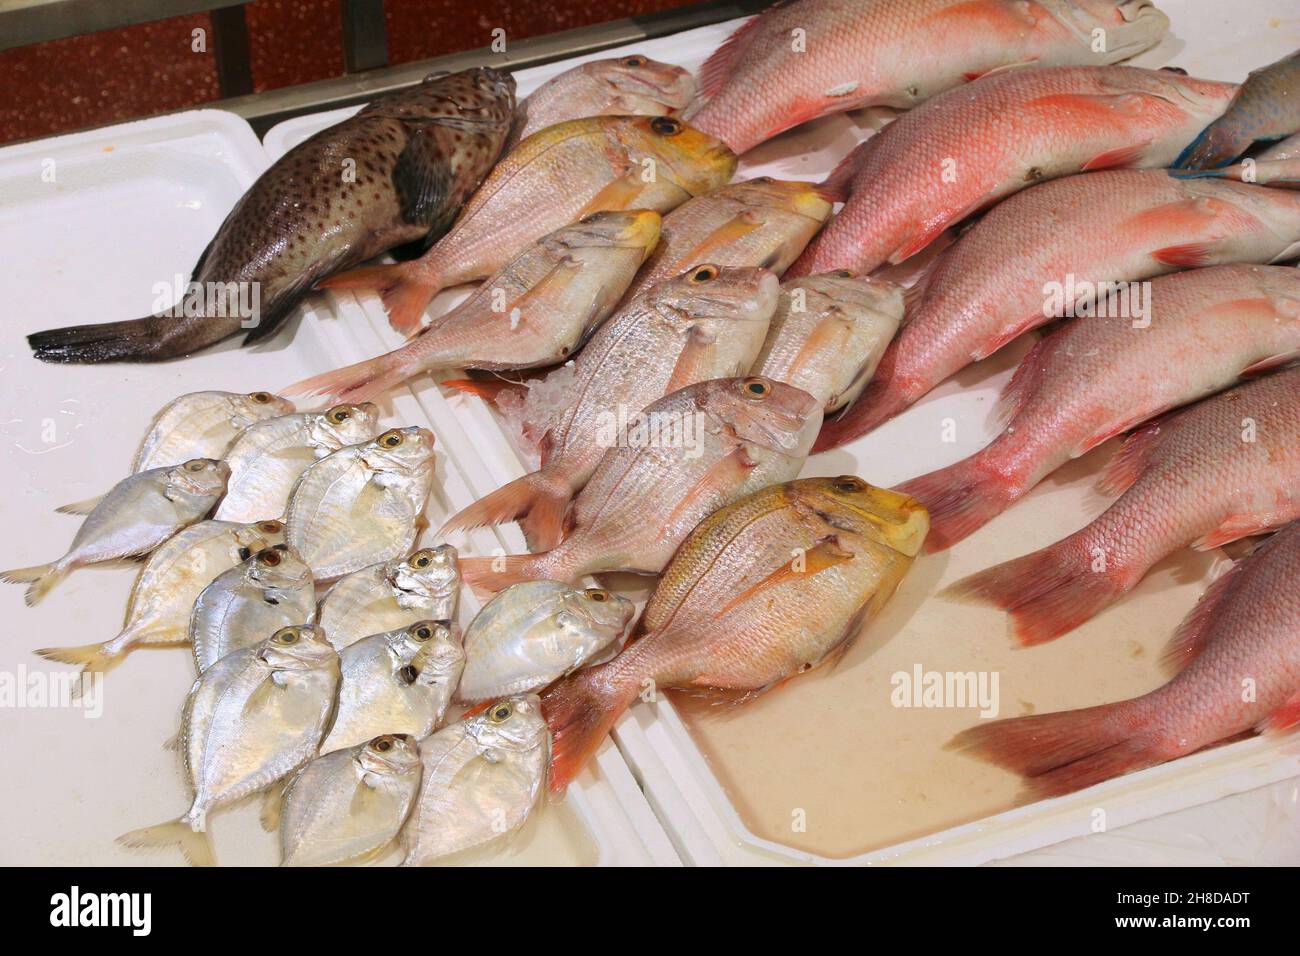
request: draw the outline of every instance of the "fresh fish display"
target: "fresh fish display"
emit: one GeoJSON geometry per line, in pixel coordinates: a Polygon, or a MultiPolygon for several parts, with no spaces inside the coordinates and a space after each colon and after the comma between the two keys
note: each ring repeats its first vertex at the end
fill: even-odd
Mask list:
{"type": "Polygon", "coordinates": [[[1066,315],[1090,316],[1108,291],[1177,269],[1235,262],[1277,262],[1300,254],[1300,198],[1288,191],[1203,179],[1182,181],[1160,171],[1115,170],[1070,177],[1030,188],[996,206],[941,255],[921,281],[923,288],[908,305],[906,322],[888,348],[865,391],[841,416],[824,424],[816,449],[833,448],[877,428],[973,361],[983,359],[1027,331],[1066,315]]]}
{"type": "Polygon", "coordinates": [[[782,284],[781,295],[764,344],[752,372],[799,388],[820,400],[828,414],[855,400],[873,375],[881,357],[899,327],[904,313],[903,289],[891,282],[855,275],[845,269],[826,274],[793,279],[782,284]]]}
{"type": "Polygon", "coordinates": [[[285,545],[262,550],[217,577],[201,591],[194,603],[189,622],[189,640],[198,670],[201,674],[230,652],[256,645],[279,628],[312,623],[316,613],[315,591],[311,570],[285,545]]]}
{"type": "Polygon", "coordinates": [[[1026,646],[1053,640],[1088,620],[1133,588],[1159,560],[1188,545],[1205,551],[1300,518],[1300,369],[1289,369],[1237,387],[1154,422],[1132,435],[1109,469],[1100,490],[1121,496],[1101,515],[1076,533],[1046,548],[967,577],[948,588],[951,595],[987,603],[1010,612],[1013,637],[1026,646]]]}
{"type": "Polygon", "coordinates": [[[406,734],[385,734],[346,750],[330,752],[309,762],[286,786],[280,828],[281,866],[324,866],[364,862],[379,856],[396,838],[418,795],[422,774],[418,743],[406,734]]]}
{"type": "Polygon", "coordinates": [[[704,194],[729,181],[738,160],[725,146],[672,118],[597,116],[560,123],[530,136],[498,164],[460,215],[451,231],[418,260],[393,266],[374,266],[333,278],[321,284],[329,288],[378,290],[384,300],[393,328],[411,335],[419,332],[425,307],[440,289],[489,277],[506,266],[515,255],[546,235],[594,212],[639,209],[667,212],[693,196],[704,194]]]}
{"type": "Polygon", "coordinates": [[[456,694],[459,700],[473,703],[537,691],[578,668],[625,637],[636,611],[628,599],[600,588],[580,588],[553,581],[529,581],[508,586],[484,606],[464,633],[465,665],[456,694]]]}
{"type": "MultiPolygon", "coordinates": [[[[245,429],[261,421],[294,412],[294,405],[284,398],[262,391],[245,394],[217,391],[204,391],[183,395],[170,402],[156,414],[137,452],[132,468],[134,472],[173,465],[196,458],[225,459],[227,451],[245,429]]],[[[259,520],[277,515],[259,514],[248,520],[259,520]]]]}
{"type": "Polygon", "coordinates": [[[1066,462],[1160,414],[1228,387],[1242,376],[1300,357],[1300,271],[1293,267],[1229,265],[1175,274],[1151,282],[1149,310],[1144,316],[1131,316],[1126,308],[1072,322],[1041,340],[1025,357],[1000,400],[1005,429],[988,447],[957,463],[904,483],[897,489],[922,501],[930,511],[931,527],[926,550],[937,551],[952,546],[995,517],[1066,462]]]}
{"type": "Polygon", "coordinates": [[[1074,173],[1118,167],[1165,167],[1207,122],[1223,113],[1237,86],[1159,71],[1120,66],[1011,69],[941,95],[899,117],[847,157],[828,183],[829,192],[847,182],[847,203],[790,269],[791,277],[844,268],[868,273],[884,263],[898,263],[925,248],[951,225],[1034,183],[1074,173]]]}
{"type": "Polygon", "coordinates": [[[761,178],[728,185],[690,200],[664,218],[660,242],[628,293],[629,298],[704,261],[724,266],[768,268],[779,277],[786,270],[830,216],[833,204],[821,195],[817,184],[761,178]]]}
{"type": "Polygon", "coordinates": [[[283,543],[284,527],[279,521],[262,521],[249,524],[208,520],[187,527],[170,538],[152,554],[133,585],[123,628],[112,640],[88,645],[40,649],[35,653],[50,661],[79,665],[85,673],[104,672],[121,661],[130,652],[139,646],[160,647],[187,643],[192,609],[201,592],[219,575],[248,559],[252,554],[283,543]]]}
{"type": "Polygon", "coordinates": [[[562,792],[592,754],[616,720],[646,686],[751,696],[844,652],[866,623],[890,598],[921,547],[928,525],[925,508],[907,496],[870,486],[857,477],[801,479],[765,489],[711,514],[690,534],[664,572],[638,627],[639,635],[611,662],[572,674],[542,696],[554,743],[551,788],[562,792]]]}
{"type": "Polygon", "coordinates": [[[574,581],[586,575],[619,570],[657,575],[664,568],[681,542],[701,520],[722,507],[760,489],[792,479],[799,473],[821,423],[823,403],[799,388],[760,377],[712,379],[678,390],[648,405],[620,434],[599,437],[608,450],[573,504],[571,530],[556,548],[532,554],[464,558],[462,565],[467,584],[489,593],[521,581],[543,579],[574,581]]]}
{"type": "Polygon", "coordinates": [[[347,575],[332,586],[320,605],[319,622],[328,640],[340,651],[364,637],[407,627],[424,620],[451,621],[456,619],[461,580],[457,550],[444,544],[417,551],[403,559],[399,558],[366,567],[347,575]]]}
{"type": "Polygon", "coordinates": [[[443,233],[495,162],[507,136],[514,112],[514,81],[509,75],[485,66],[448,75],[435,73],[413,88],[381,96],[352,117],[322,131],[287,152],[254,183],[230,212],[193,270],[190,290],[173,312],[135,320],[40,331],[27,337],[37,358],[53,362],[155,361],[185,356],[244,331],[244,344],[264,340],[277,330],[318,280],[400,245],[427,242],[443,233]]]}
{"type": "Polygon", "coordinates": [[[419,740],[430,735],[442,720],[464,667],[465,657],[455,624],[424,620],[405,629],[372,635],[347,646],[340,653],[341,680],[334,723],[321,746],[322,753],[353,747],[382,733],[408,734],[419,740]]]}
{"type": "Polygon", "coordinates": [[[639,295],[609,319],[576,358],[566,390],[574,398],[557,414],[534,415],[530,424],[542,450],[540,469],[506,485],[453,516],[439,533],[520,519],[531,546],[542,551],[556,546],[563,537],[565,516],[571,499],[596,469],[610,441],[600,444],[599,435],[621,420],[625,422],[661,396],[698,382],[743,374],[753,365],[766,334],[780,289],[776,278],[768,269],[720,267],[704,263],[639,295]]]}
{"type": "Polygon", "coordinates": [[[506,698],[489,706],[483,713],[450,725],[425,740],[420,747],[424,770],[420,795],[403,831],[402,840],[406,853],[402,866],[424,866],[448,855],[466,850],[505,836],[522,826],[544,789],[550,754],[550,736],[535,695],[506,698]]]}
{"type": "Polygon", "coordinates": [[[296,485],[286,515],[286,541],[312,569],[318,580],[328,581],[377,563],[385,562],[409,552],[416,540],[434,478],[434,434],[426,429],[414,426],[390,429],[372,441],[346,446],[309,466],[296,485]]]}
{"type": "Polygon", "coordinates": [[[56,584],[76,569],[102,562],[146,555],[182,529],[204,517],[224,492],[230,472],[225,462],[195,458],[182,464],[150,469],[123,479],[102,497],[56,509],[62,514],[87,515],[66,554],[51,563],[0,572],[0,580],[29,585],[25,597],[28,607],[38,604],[56,584]]]}
{"type": "Polygon", "coordinates": [[[822,116],[873,105],[908,109],[930,97],[999,68],[1031,63],[1042,66],[1115,63],[1155,45],[1168,29],[1169,19],[1147,0],[999,0],[798,0],[776,4],[744,24],[710,57],[701,71],[702,107],[687,116],[700,129],[722,139],[739,154],[785,130],[822,116]],[[1104,50],[1096,50],[1096,36],[1105,36],[1104,50]]]}
{"type": "Polygon", "coordinates": [[[226,492],[214,515],[219,519],[233,521],[254,521],[260,518],[282,516],[296,482],[309,465],[346,445],[355,444],[374,438],[380,430],[378,409],[371,403],[338,405],[325,411],[286,415],[258,423],[247,428],[224,455],[233,472],[226,492]]]}
{"type": "Polygon", "coordinates": [[[564,361],[618,304],[659,237],[661,216],[652,210],[597,212],[551,233],[521,252],[460,305],[410,342],[393,352],[291,385],[289,392],[331,394],[349,401],[375,397],[417,374],[437,369],[460,367],[500,370],[548,366],[564,361]]]}
{"type": "Polygon", "coordinates": [[[1300,131],[1300,50],[1271,65],[1252,71],[1241,87],[1224,114],[1207,126],[1173,163],[1175,167],[1193,169],[1215,168],[1231,163],[1258,141],[1276,141],[1300,131]]]}
{"type": "Polygon", "coordinates": [[[572,68],[547,81],[518,103],[511,135],[506,148],[507,153],[523,139],[541,130],[565,121],[600,115],[676,116],[692,102],[696,89],[695,80],[686,69],[654,60],[641,54],[631,54],[622,57],[589,61],[572,68]]]}
{"type": "Polygon", "coordinates": [[[1119,775],[1171,760],[1251,731],[1282,732],[1300,725],[1300,564],[1300,525],[1291,524],[1271,537],[1212,584],[1179,629],[1165,657],[1179,673],[1160,689],[1133,699],[1072,711],[1028,716],[982,724],[959,734],[951,745],[1023,775],[1028,789],[1037,797],[1068,793],[1119,775]],[[1244,678],[1253,680],[1254,694],[1243,693],[1244,678]]]}
{"type": "Polygon", "coordinates": [[[184,706],[178,743],[193,798],[189,809],[175,821],[133,831],[117,839],[127,847],[162,847],[178,845],[191,865],[215,866],[215,857],[206,827],[212,812],[258,792],[297,770],[315,756],[333,706],[339,679],[338,655],[316,630],[308,626],[285,627],[257,645],[231,653],[202,673],[191,689],[184,706]]]}

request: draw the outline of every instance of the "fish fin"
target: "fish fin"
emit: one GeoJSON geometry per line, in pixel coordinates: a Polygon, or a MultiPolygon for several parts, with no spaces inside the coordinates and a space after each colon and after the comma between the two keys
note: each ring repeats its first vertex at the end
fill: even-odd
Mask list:
{"type": "Polygon", "coordinates": [[[542,694],[542,713],[552,733],[552,760],[549,778],[550,790],[561,795],[594,754],[621,715],[636,697],[639,687],[634,684],[629,687],[603,677],[609,664],[588,668],[562,679],[542,694]]]}
{"type": "Polygon", "coordinates": [[[349,815],[354,816],[363,816],[368,812],[368,808],[374,803],[377,796],[375,788],[368,783],[366,777],[362,776],[358,781],[349,804],[349,815]]]}
{"type": "Polygon", "coordinates": [[[194,830],[185,817],[169,822],[128,832],[117,838],[118,844],[132,848],[164,848],[177,845],[188,862],[195,867],[211,867],[216,865],[215,854],[207,830],[194,830]]]}
{"type": "Polygon", "coordinates": [[[65,327],[34,332],[26,336],[29,346],[38,360],[57,364],[95,364],[111,362],[150,362],[187,355],[201,345],[178,350],[168,347],[162,334],[167,324],[176,320],[166,317],[149,316],[139,319],[65,327]]]}
{"type": "MultiPolygon", "coordinates": [[[[964,79],[969,82],[1015,70],[1037,65],[1041,60],[1037,56],[1021,61],[1003,64],[984,71],[967,71],[962,74],[964,79]]],[[[961,6],[953,9],[960,10],[961,6]]]]}
{"type": "Polygon", "coordinates": [[[1180,673],[1203,651],[1212,635],[1211,625],[1220,602],[1230,589],[1245,563],[1239,560],[1212,582],[1203,593],[1194,607],[1182,621],[1161,654],[1160,663],[1172,674],[1180,673]]]}
{"type": "Polygon", "coordinates": [[[180,750],[180,733],[178,732],[164,741],[161,748],[170,752],[174,752],[180,750]]]}
{"type": "Polygon", "coordinates": [[[950,585],[940,593],[946,597],[988,604],[1009,612],[1012,637],[1022,646],[1031,646],[1054,640],[1090,619],[1126,591],[1123,580],[1117,573],[1092,571],[1088,554],[1069,537],[1048,547],[966,577],[950,585]]]}
{"type": "Polygon", "coordinates": [[[1062,795],[1091,786],[1121,774],[1162,762],[1173,754],[1163,754],[1154,734],[1149,733],[1135,702],[1128,701],[1056,713],[1025,716],[983,723],[958,733],[945,748],[965,753],[1023,776],[1029,791],[1041,797],[1062,795]]]}
{"type": "Polygon", "coordinates": [[[684,387],[708,378],[716,345],[716,336],[703,330],[702,326],[694,325],[687,334],[687,339],[678,356],[664,393],[670,394],[684,387]]]}
{"type": "Polygon", "coordinates": [[[901,263],[927,248],[949,231],[951,226],[964,220],[992,201],[992,195],[985,195],[969,205],[954,212],[946,212],[930,220],[887,259],[892,266],[901,263]]]}
{"type": "Polygon", "coordinates": [[[929,511],[930,527],[924,549],[926,553],[936,553],[950,548],[999,515],[1020,496],[1018,489],[1010,486],[1005,476],[987,467],[986,456],[976,453],[949,466],[904,482],[893,490],[916,497],[929,511]]]}
{"type": "Polygon", "coordinates": [[[1014,371],[1011,378],[1002,390],[995,405],[992,417],[992,421],[999,430],[1004,429],[1021,410],[1029,396],[1042,380],[1044,354],[1050,346],[1051,338],[1044,338],[1035,343],[1022,359],[1014,371]]]}
{"type": "Polygon", "coordinates": [[[1199,268],[1211,263],[1215,258],[1215,244],[1210,242],[1191,242],[1161,248],[1153,251],[1150,255],[1162,264],[1183,268],[1199,268]]]}
{"type": "Polygon", "coordinates": [[[25,597],[25,602],[30,608],[40,603],[44,598],[68,573],[67,569],[61,567],[57,561],[51,563],[0,572],[0,580],[8,583],[29,584],[25,597]]]}
{"type": "Polygon", "coordinates": [[[815,454],[836,448],[867,434],[905,410],[915,401],[891,374],[897,357],[897,337],[885,351],[873,377],[858,396],[835,416],[824,421],[811,451],[815,454]]]}
{"type": "Polygon", "coordinates": [[[1149,140],[1141,143],[1127,145],[1103,152],[1084,163],[1081,168],[1082,172],[1128,167],[1136,164],[1149,144],[1149,140]]]}
{"type": "Polygon", "coordinates": [[[1233,133],[1229,124],[1221,119],[1216,119],[1197,135],[1175,160],[1171,166],[1176,169],[1212,169],[1229,165],[1252,145],[1253,139],[1233,133]]]}
{"type": "Polygon", "coordinates": [[[1112,438],[1121,435],[1169,412],[1173,406],[1166,405],[1149,412],[1140,412],[1121,421],[1117,424],[1109,425],[1101,429],[1081,442],[1077,450],[1075,457],[1083,455],[1112,438]]]}
{"type": "Polygon", "coordinates": [[[852,182],[869,148],[875,143],[876,137],[873,136],[855,146],[833,169],[826,179],[819,184],[818,191],[829,202],[846,202],[852,193],[852,182]]]}
{"type": "Polygon", "coordinates": [[[1191,547],[1200,551],[1212,550],[1243,538],[1263,533],[1277,526],[1278,522],[1270,516],[1262,516],[1257,514],[1232,515],[1214,529],[1192,543],[1191,547]]]}
{"type": "Polygon", "coordinates": [[[281,778],[268,786],[262,793],[259,820],[264,832],[276,832],[280,826],[284,796],[287,788],[287,778],[281,778]]]}
{"type": "Polygon", "coordinates": [[[710,233],[690,251],[681,257],[681,261],[693,263],[710,262],[718,250],[736,242],[762,227],[764,224],[742,215],[733,218],[710,233]]]}
{"type": "Polygon", "coordinates": [[[322,395],[340,402],[358,403],[371,400],[398,386],[418,372],[396,358],[401,349],[299,381],[281,390],[281,395],[294,396],[322,395]]]}
{"type": "Polygon", "coordinates": [[[839,565],[852,559],[853,555],[840,546],[837,540],[832,537],[823,539],[803,554],[803,567],[795,569],[796,559],[783,563],[765,577],[738,594],[717,612],[720,617],[759,593],[784,583],[816,574],[839,565]]]}
{"type": "Polygon", "coordinates": [[[243,713],[247,715],[252,715],[265,707],[277,690],[277,686],[274,672],[267,674],[258,686],[252,691],[244,702],[243,713]]]}
{"type": "Polygon", "coordinates": [[[371,290],[379,294],[388,313],[390,325],[411,339],[425,328],[425,309],[442,287],[438,282],[427,280],[428,273],[422,261],[362,267],[328,277],[317,283],[317,288],[332,290],[371,290]]]}
{"type": "Polygon", "coordinates": [[[1118,452],[1110,459],[1097,486],[1099,493],[1109,496],[1118,496],[1128,489],[1138,478],[1146,468],[1157,445],[1162,430],[1161,423],[1167,420],[1167,416],[1149,423],[1128,437],[1118,452]]]}
{"type": "MultiPolygon", "coordinates": [[[[110,649],[108,645],[121,641],[121,635],[113,641],[77,646],[38,648],[34,653],[47,661],[78,666],[82,675],[103,674],[121,662],[124,655],[123,651],[110,649]]],[[[74,686],[74,699],[79,696],[80,684],[74,686]]],[[[133,645],[128,641],[124,646],[128,649],[133,645]]]]}
{"type": "Polygon", "coordinates": [[[437,126],[436,122],[423,123],[406,119],[404,123],[408,138],[392,169],[392,180],[404,223],[434,227],[453,190],[453,175],[436,137],[429,135],[437,126]]]}
{"type": "Polygon", "coordinates": [[[1292,351],[1264,358],[1249,365],[1242,370],[1240,374],[1244,377],[1253,376],[1270,371],[1290,363],[1300,356],[1300,352],[1292,351]]]}
{"type": "Polygon", "coordinates": [[[543,550],[554,548],[565,537],[565,524],[571,493],[567,486],[547,479],[543,472],[534,472],[506,484],[449,518],[438,532],[440,539],[450,531],[471,529],[513,521],[528,522],[526,531],[530,545],[543,550]]]}
{"type": "Polygon", "coordinates": [[[700,97],[705,98],[714,96],[729,79],[741,47],[746,43],[760,20],[760,16],[753,16],[734,30],[707,59],[700,69],[699,78],[700,97]]]}
{"type": "Polygon", "coordinates": [[[56,513],[77,516],[82,516],[90,514],[94,509],[107,495],[101,494],[82,501],[64,505],[54,509],[56,513]]]}
{"type": "Polygon", "coordinates": [[[757,465],[743,444],[710,466],[685,493],[664,522],[664,527],[670,527],[680,520],[684,512],[715,495],[720,497],[741,484],[757,465]]]}
{"type": "Polygon", "coordinates": [[[1279,709],[1264,719],[1257,728],[1260,733],[1275,734],[1286,732],[1294,729],[1300,725],[1300,691],[1290,697],[1279,709]]]}
{"type": "Polygon", "coordinates": [[[526,386],[521,383],[499,378],[488,379],[452,379],[440,381],[440,385],[477,397],[491,403],[496,404],[498,397],[505,393],[511,393],[518,394],[527,390],[526,386]]]}
{"type": "Polygon", "coordinates": [[[484,596],[496,593],[513,584],[545,577],[539,573],[536,554],[477,556],[461,557],[460,562],[463,581],[470,586],[477,595],[484,596]]]}
{"type": "Polygon", "coordinates": [[[597,212],[615,210],[624,210],[636,208],[645,189],[645,184],[640,180],[641,172],[639,168],[607,183],[586,205],[575,217],[575,221],[597,212]]]}

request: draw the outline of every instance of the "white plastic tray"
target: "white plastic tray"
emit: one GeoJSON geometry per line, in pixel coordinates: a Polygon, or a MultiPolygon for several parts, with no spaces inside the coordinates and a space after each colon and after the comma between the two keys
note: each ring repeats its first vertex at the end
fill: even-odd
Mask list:
{"type": "MultiPolygon", "coordinates": [[[[179,393],[208,388],[242,391],[279,388],[296,379],[374,354],[380,348],[363,316],[336,318],[323,297],[308,302],[295,329],[256,349],[219,348],[188,360],[157,365],[55,366],[33,360],[22,335],[39,328],[140,316],[151,311],[154,284],[188,272],[230,207],[271,160],[248,126],[239,118],[221,111],[194,111],[0,150],[0,259],[7,269],[8,316],[0,342],[4,487],[0,505],[4,567],[33,564],[57,557],[76,531],[77,519],[54,514],[54,507],[101,492],[124,475],[152,412],[179,393]]],[[[116,847],[113,837],[133,828],[173,818],[185,809],[186,792],[175,755],[161,746],[175,731],[181,703],[193,679],[192,662],[183,650],[139,651],[106,676],[102,717],[88,720],[82,710],[0,707],[0,730],[11,770],[0,821],[0,862],[7,864],[87,864],[180,863],[178,852],[154,857],[116,847]]],[[[564,802],[543,806],[519,836],[471,860],[515,864],[676,864],[678,859],[614,746],[609,746],[564,802]]],[[[0,614],[7,635],[0,648],[0,673],[45,675],[60,668],[31,655],[40,646],[89,643],[114,637],[136,568],[116,567],[77,571],[34,610],[23,605],[22,587],[0,586],[0,614]]],[[[384,404],[385,422],[432,425],[440,440],[437,489],[426,513],[434,526],[473,498],[443,442],[444,428],[410,392],[399,392],[384,404]]],[[[254,805],[224,811],[213,819],[216,851],[223,864],[267,864],[278,860],[277,840],[260,830],[254,805]]],[[[465,621],[477,610],[471,594],[462,604],[465,621]]]]}
{"type": "MultiPolygon", "coordinates": [[[[1094,835],[1083,841],[1095,861],[1125,862],[1132,844],[1145,838],[1135,824],[1241,792],[1234,812],[1275,783],[1300,773],[1300,757],[1275,740],[1248,740],[1129,776],[1066,798],[1024,806],[864,852],[819,853],[758,836],[740,809],[752,781],[724,786],[727,759],[711,762],[670,701],[637,705],[618,723],[614,736],[684,861],[697,864],[832,863],[981,863],[1023,854],[1091,833],[1101,808],[1109,835],[1121,827],[1130,839],[1107,842],[1094,835]]],[[[934,652],[938,629],[951,629],[957,650],[951,659],[924,661],[932,669],[980,669],[983,655],[1003,659],[1001,616],[932,601],[930,594],[962,573],[1047,543],[1083,524],[1101,505],[1088,491],[1110,446],[1069,467],[962,549],[920,562],[884,619],[871,629],[833,676],[809,675],[728,718],[739,730],[721,737],[765,757],[762,741],[776,710],[788,725],[801,719],[798,706],[815,706],[819,686],[843,694],[845,681],[876,692],[887,673],[918,644],[934,652]],[[960,649],[998,644],[971,657],[960,649]]],[[[1126,658],[1158,649],[1199,593],[1214,557],[1187,555],[1167,564],[1127,601],[1076,634],[1033,652],[1044,669],[1067,676],[1091,658],[1122,673],[1044,692],[1033,703],[1041,709],[1059,709],[1137,694],[1163,681],[1126,658]]],[[[1026,343],[1022,343],[946,384],[912,410],[865,439],[811,460],[804,474],[856,473],[885,486],[964,457],[990,440],[986,413],[1026,343]],[[958,441],[944,445],[933,438],[946,417],[958,422],[958,441]]],[[[1209,0],[1165,0],[1159,4],[1174,20],[1172,34],[1136,62],[1142,66],[1177,64],[1200,76],[1231,80],[1300,46],[1300,23],[1279,0],[1248,0],[1227,10],[1209,0]]],[[[446,445],[474,493],[480,495],[523,473],[522,460],[483,402],[459,394],[444,398],[427,382],[415,392],[446,433],[446,445]]],[[[866,116],[829,117],[749,153],[738,175],[821,179],[858,139],[870,121],[866,116]]],[[[871,786],[871,773],[899,776],[915,755],[880,751],[876,727],[830,730],[835,770],[809,765],[816,783],[871,786]],[[852,765],[854,744],[877,747],[878,768],[852,765]]],[[[580,60],[637,51],[694,69],[737,24],[721,24],[517,73],[520,96],[580,60]]],[[[355,110],[344,109],[288,121],[269,132],[265,143],[274,156],[355,110]]],[[[339,309],[359,304],[390,348],[400,341],[386,326],[377,298],[339,296],[339,309]]],[[[486,547],[522,551],[522,535],[508,525],[486,547]]],[[[798,772],[774,760],[770,774],[800,779],[798,772]]],[[[444,312],[463,292],[441,295],[432,308],[444,312]]],[[[1255,812],[1275,816],[1276,804],[1260,796],[1255,812]]],[[[988,786],[1009,793],[1014,781],[1007,775],[988,786]]],[[[700,724],[695,732],[710,738],[716,728],[700,724]]]]}

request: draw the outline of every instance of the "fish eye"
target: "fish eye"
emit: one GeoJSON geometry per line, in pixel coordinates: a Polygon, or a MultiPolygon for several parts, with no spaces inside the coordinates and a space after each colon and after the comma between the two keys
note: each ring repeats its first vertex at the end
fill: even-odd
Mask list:
{"type": "Polygon", "coordinates": [[[257,556],[258,562],[264,565],[272,567],[278,566],[283,561],[283,556],[281,552],[274,548],[261,551],[257,556]]]}
{"type": "Polygon", "coordinates": [[[380,436],[379,441],[382,446],[389,448],[395,448],[401,445],[404,439],[402,434],[398,429],[393,429],[380,436]]]}
{"type": "Polygon", "coordinates": [[[422,568],[428,567],[432,563],[433,557],[432,553],[426,550],[423,550],[413,555],[409,562],[415,567],[422,568]]]}
{"type": "Polygon", "coordinates": [[[598,603],[603,603],[609,601],[611,597],[610,593],[604,589],[596,588],[587,588],[584,593],[587,598],[598,603]]]}
{"type": "Polygon", "coordinates": [[[681,122],[673,118],[660,116],[653,119],[650,124],[651,129],[658,134],[665,136],[672,136],[680,133],[683,128],[681,122]]]}
{"type": "Polygon", "coordinates": [[[838,492],[847,493],[861,492],[868,487],[867,483],[861,479],[855,476],[841,476],[834,479],[832,483],[833,488],[838,492]]]}
{"type": "Polygon", "coordinates": [[[410,632],[412,636],[421,641],[428,641],[433,635],[433,630],[431,626],[427,624],[418,624],[413,627],[410,632]]]}
{"type": "Polygon", "coordinates": [[[200,472],[204,470],[206,466],[205,460],[201,459],[194,459],[185,463],[184,468],[188,471],[194,473],[200,472]]]}
{"type": "Polygon", "coordinates": [[[340,424],[346,421],[352,417],[352,410],[347,406],[336,406],[328,411],[326,416],[329,421],[335,424],[340,424]]]}
{"type": "Polygon", "coordinates": [[[299,638],[299,633],[297,629],[293,627],[286,627],[276,632],[273,636],[274,642],[283,645],[292,645],[298,642],[299,638]]]}
{"type": "Polygon", "coordinates": [[[258,404],[269,404],[272,400],[272,394],[262,391],[250,393],[249,399],[258,404]]]}
{"type": "Polygon", "coordinates": [[[769,382],[762,378],[752,377],[744,380],[741,384],[742,391],[747,398],[759,400],[764,399],[771,393],[771,386],[769,382]]]}
{"type": "Polygon", "coordinates": [[[835,277],[844,278],[853,278],[855,274],[851,271],[846,269],[841,269],[832,273],[835,277]]]}
{"type": "Polygon", "coordinates": [[[371,745],[374,750],[383,753],[392,749],[394,742],[392,737],[387,735],[378,737],[371,741],[371,745]]]}
{"type": "Polygon", "coordinates": [[[630,55],[622,59],[622,64],[629,67],[639,67],[645,65],[646,61],[644,57],[637,55],[630,55]]]}
{"type": "Polygon", "coordinates": [[[690,280],[692,283],[701,284],[711,281],[717,277],[719,270],[717,266],[710,264],[700,266],[691,273],[690,280]]]}
{"type": "Polygon", "coordinates": [[[494,723],[501,723],[507,720],[514,712],[514,705],[509,701],[501,701],[489,708],[486,714],[489,720],[494,723]]]}
{"type": "Polygon", "coordinates": [[[270,520],[257,523],[259,529],[268,533],[278,533],[283,530],[283,526],[281,522],[274,520],[270,520]]]}

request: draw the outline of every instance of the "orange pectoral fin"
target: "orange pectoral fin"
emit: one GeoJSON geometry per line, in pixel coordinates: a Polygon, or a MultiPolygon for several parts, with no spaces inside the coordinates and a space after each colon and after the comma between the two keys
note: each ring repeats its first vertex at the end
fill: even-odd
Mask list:
{"type": "Polygon", "coordinates": [[[575,222],[592,213],[611,210],[625,210],[637,207],[637,202],[643,191],[645,185],[641,180],[641,171],[638,169],[610,182],[597,193],[575,217],[575,222]]]}
{"type": "Polygon", "coordinates": [[[1279,710],[1268,716],[1260,725],[1258,729],[1262,733],[1281,733],[1293,730],[1300,724],[1300,691],[1288,699],[1279,710]]]}
{"type": "Polygon", "coordinates": [[[852,559],[854,555],[842,548],[834,538],[826,538],[812,548],[793,556],[791,560],[783,564],[770,574],[735,597],[721,610],[720,615],[724,615],[736,607],[758,594],[784,583],[822,572],[852,559]]]}
{"type": "Polygon", "coordinates": [[[1084,163],[1081,168],[1082,172],[1128,167],[1138,163],[1149,144],[1149,140],[1136,144],[1131,144],[1103,152],[1084,163]]]}
{"type": "MultiPolygon", "coordinates": [[[[697,506],[700,501],[714,497],[721,498],[744,482],[756,464],[742,445],[715,463],[693,484],[667,518],[665,525],[670,528],[681,518],[684,512],[697,506]]],[[[716,505],[709,508],[711,512],[716,505]]]]}
{"type": "Polygon", "coordinates": [[[710,373],[716,346],[715,338],[697,325],[692,327],[687,334],[687,340],[679,355],[668,384],[665,390],[666,395],[689,385],[712,377],[710,373]]]}
{"type": "Polygon", "coordinates": [[[717,250],[725,248],[739,241],[762,226],[763,222],[753,220],[747,214],[735,217],[709,234],[698,244],[680,259],[688,267],[701,263],[713,261],[713,255],[717,250]]]}
{"type": "Polygon", "coordinates": [[[1234,515],[1226,519],[1217,527],[1190,545],[1195,549],[1202,551],[1212,550],[1237,540],[1266,532],[1281,523],[1273,517],[1257,515],[1234,515]]]}

